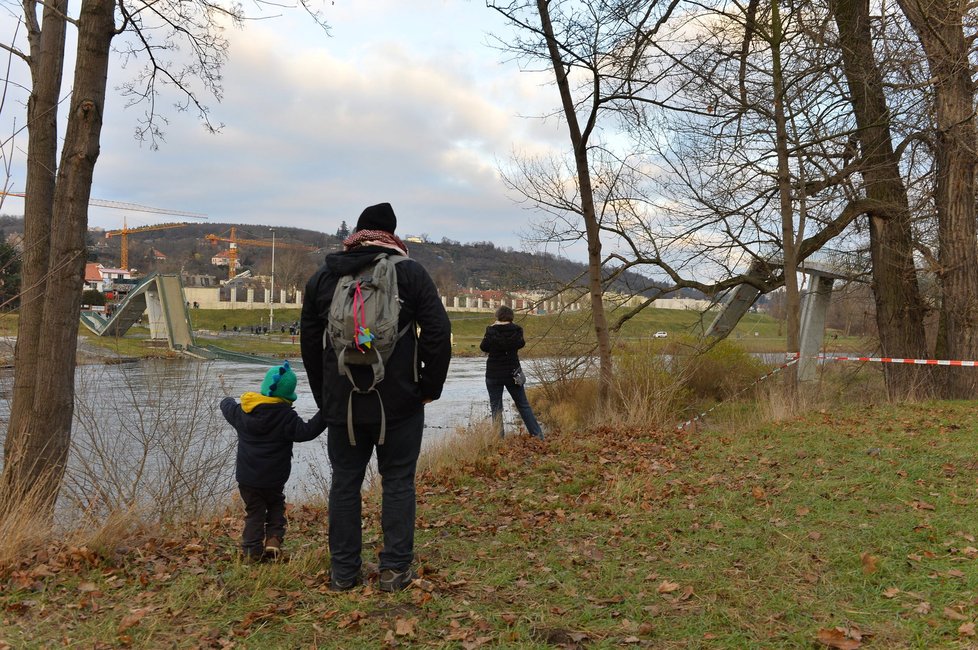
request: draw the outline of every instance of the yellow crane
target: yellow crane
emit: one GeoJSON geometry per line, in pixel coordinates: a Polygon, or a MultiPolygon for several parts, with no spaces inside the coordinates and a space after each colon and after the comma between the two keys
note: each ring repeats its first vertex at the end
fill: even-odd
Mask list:
{"type": "Polygon", "coordinates": [[[236,237],[236,227],[230,227],[230,237],[221,237],[210,233],[204,237],[214,245],[216,245],[220,242],[225,242],[229,243],[228,257],[229,263],[229,280],[234,278],[236,274],[237,256],[238,245],[283,248],[296,250],[315,251],[319,248],[301,244],[285,243],[278,241],[268,240],[241,239],[236,237]]]}
{"type": "Polygon", "coordinates": [[[191,225],[187,223],[172,223],[141,226],[132,228],[128,228],[124,217],[124,225],[122,229],[105,232],[106,239],[116,236],[120,236],[121,247],[120,264],[120,268],[127,270],[129,269],[128,260],[128,235],[132,233],[139,233],[143,232],[170,229],[191,225]]]}
{"type": "MultiPolygon", "coordinates": [[[[172,215],[200,219],[207,219],[206,215],[191,212],[172,210],[130,203],[91,198],[88,205],[93,206],[147,213],[172,215]]],[[[127,227],[126,219],[124,217],[124,227],[119,230],[108,231],[105,236],[109,238],[113,236],[121,235],[121,252],[120,267],[128,270],[128,233],[174,228],[189,225],[185,223],[177,223],[141,226],[131,229],[127,227]]],[[[26,197],[24,193],[0,191],[0,196],[12,196],[22,198],[26,197]]]]}

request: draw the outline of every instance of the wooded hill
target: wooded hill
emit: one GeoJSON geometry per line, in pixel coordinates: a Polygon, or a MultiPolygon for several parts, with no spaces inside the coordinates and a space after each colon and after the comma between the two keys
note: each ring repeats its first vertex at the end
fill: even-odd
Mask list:
{"type": "MultiPolygon", "coordinates": [[[[453,295],[461,288],[513,290],[552,289],[569,284],[584,286],[586,282],[586,264],[545,253],[530,253],[498,248],[490,242],[462,243],[445,239],[440,242],[407,242],[411,256],[425,266],[445,295],[453,295]]],[[[221,223],[189,223],[179,228],[131,233],[128,237],[129,265],[144,273],[155,271],[180,271],[191,274],[213,275],[223,280],[227,275],[226,269],[211,264],[211,257],[228,247],[227,242],[216,245],[204,238],[209,234],[228,239],[231,227],[236,227],[236,240],[256,240],[266,242],[266,247],[240,243],[238,256],[243,269],[251,269],[254,275],[267,274],[271,266],[271,226],[221,223]],[[154,261],[153,250],[166,254],[166,261],[154,261]]],[[[336,235],[301,228],[275,227],[276,281],[300,286],[322,261],[325,254],[342,249],[341,238],[336,235]],[[317,247],[315,253],[288,248],[289,243],[317,247]]],[[[89,232],[90,259],[113,267],[120,262],[120,237],[105,238],[105,230],[94,229],[89,232]]],[[[611,288],[625,292],[648,293],[653,291],[651,280],[636,273],[627,273],[611,288]]]]}

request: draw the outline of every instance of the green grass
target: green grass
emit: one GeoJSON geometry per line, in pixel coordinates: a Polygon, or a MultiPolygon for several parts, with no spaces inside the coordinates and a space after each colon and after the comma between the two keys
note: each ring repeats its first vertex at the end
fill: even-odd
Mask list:
{"type": "MultiPolygon", "coordinates": [[[[512,436],[471,460],[419,476],[418,559],[424,579],[406,592],[386,596],[369,587],[338,595],[326,590],[325,511],[313,504],[292,509],[287,546],[295,557],[289,565],[244,566],[230,558],[239,527],[238,512],[154,536],[121,541],[115,552],[92,558],[66,547],[27,557],[0,581],[0,639],[19,649],[52,645],[160,647],[236,646],[241,648],[460,647],[548,648],[554,646],[688,648],[813,648],[820,630],[860,630],[865,646],[885,648],[973,648],[968,626],[978,618],[978,558],[974,440],[978,429],[970,402],[934,402],[921,404],[842,407],[726,435],[704,430],[688,433],[604,429],[555,433],[546,444],[512,436]]],[[[370,492],[365,509],[365,559],[373,561],[379,542],[377,494],[370,492]]]]}
{"type": "MultiPolygon", "coordinates": [[[[524,329],[528,347],[520,354],[527,357],[588,352],[593,346],[594,334],[588,315],[580,312],[567,312],[561,315],[518,315],[516,320],[524,329]]],[[[666,331],[669,337],[660,340],[664,345],[678,338],[699,336],[709,326],[713,316],[712,312],[704,316],[695,311],[648,308],[624,324],[620,331],[612,335],[619,346],[633,341],[650,339],[656,331],[666,331]]],[[[737,325],[729,338],[749,352],[783,352],[785,348],[785,337],[782,324],[765,314],[749,313],[737,325]]],[[[480,354],[478,347],[486,327],[494,321],[491,313],[449,312],[452,322],[456,353],[463,356],[480,354]]],[[[872,348],[874,344],[858,337],[845,337],[834,331],[828,330],[825,349],[836,351],[864,351],[872,348]]],[[[608,312],[609,323],[613,323],[622,315],[623,310],[608,312]]]]}

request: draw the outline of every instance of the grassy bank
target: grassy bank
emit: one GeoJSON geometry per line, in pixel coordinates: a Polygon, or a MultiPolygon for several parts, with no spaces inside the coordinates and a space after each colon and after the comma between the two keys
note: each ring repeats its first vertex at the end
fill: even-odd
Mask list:
{"type": "MultiPolygon", "coordinates": [[[[341,595],[328,592],[325,511],[315,504],[292,508],[288,543],[294,557],[290,564],[246,566],[231,558],[239,524],[237,512],[176,530],[77,539],[20,557],[0,581],[0,646],[322,648],[381,647],[505,647],[802,648],[821,647],[944,648],[973,647],[978,605],[978,529],[973,404],[940,402],[905,406],[843,407],[727,435],[706,431],[593,430],[556,432],[545,444],[522,438],[468,440],[468,453],[455,454],[419,476],[418,558],[423,579],[406,592],[388,596],[368,587],[341,595]]],[[[365,534],[369,560],[380,543],[377,494],[370,493],[365,534]]]]}
{"type": "MultiPolygon", "coordinates": [[[[268,310],[218,310],[190,309],[191,323],[201,342],[213,343],[230,350],[268,356],[299,358],[298,344],[280,327],[300,320],[300,309],[275,310],[275,332],[257,337],[248,331],[252,326],[268,324],[268,310]],[[241,333],[232,332],[237,326],[241,333]]],[[[519,316],[518,321],[525,329],[527,345],[521,354],[526,358],[589,353],[593,348],[593,332],[585,314],[568,312],[560,315],[519,316]]],[[[668,332],[663,344],[685,337],[697,336],[708,325],[712,315],[704,317],[696,312],[650,308],[630,320],[615,337],[616,344],[626,346],[638,341],[649,340],[656,331],[668,332]]],[[[79,332],[89,346],[89,354],[80,357],[85,362],[96,360],[98,349],[111,356],[156,358],[178,356],[156,342],[150,341],[148,327],[134,326],[123,338],[97,337],[82,326],[79,332]]],[[[766,315],[753,313],[746,316],[730,336],[731,340],[749,352],[780,352],[784,350],[785,340],[780,323],[766,315]]],[[[449,312],[453,328],[455,356],[480,356],[479,345],[487,325],[492,323],[492,315],[487,313],[449,312]]],[[[829,330],[825,343],[825,350],[866,352],[874,349],[875,343],[858,337],[845,337],[829,330]]],[[[17,313],[0,314],[0,336],[11,337],[17,334],[17,313]]],[[[0,361],[8,362],[13,355],[0,350],[0,361]]],[[[617,318],[613,311],[608,318],[617,318]]]]}
{"type": "MultiPolygon", "coordinates": [[[[592,349],[593,332],[586,313],[566,312],[562,314],[519,316],[517,321],[525,330],[527,346],[522,355],[528,357],[552,356],[558,354],[586,353],[592,349]]],[[[648,339],[657,331],[667,332],[667,340],[699,335],[709,324],[712,314],[705,317],[694,311],[649,308],[628,321],[615,337],[619,344],[648,339]]],[[[764,314],[751,313],[744,317],[729,338],[750,352],[779,352],[784,350],[785,340],[781,323],[764,314]]],[[[487,326],[493,322],[492,314],[449,311],[453,329],[454,351],[457,356],[477,356],[481,354],[478,347],[487,326]]],[[[195,329],[206,332],[222,332],[224,327],[246,329],[254,325],[267,322],[267,312],[243,310],[192,310],[191,317],[195,329]]],[[[857,337],[844,337],[831,331],[827,333],[826,348],[839,351],[864,351],[873,347],[872,343],[857,337]]],[[[269,337],[245,337],[257,352],[291,338],[280,331],[269,337]]],[[[282,324],[300,320],[299,310],[276,310],[275,323],[282,324]]],[[[617,312],[611,312],[609,318],[617,318],[617,312]]]]}

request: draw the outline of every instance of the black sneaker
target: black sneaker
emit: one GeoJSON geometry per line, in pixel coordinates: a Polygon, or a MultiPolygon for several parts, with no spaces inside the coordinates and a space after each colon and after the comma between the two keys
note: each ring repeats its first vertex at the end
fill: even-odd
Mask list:
{"type": "Polygon", "coordinates": [[[351,590],[363,584],[362,578],[360,574],[348,579],[339,579],[332,576],[330,580],[330,590],[336,592],[342,592],[351,590]]]}
{"type": "Polygon", "coordinates": [[[399,572],[392,569],[381,569],[379,579],[379,590],[387,592],[393,592],[402,590],[408,587],[412,581],[418,578],[417,573],[410,567],[403,571],[399,572]]]}

